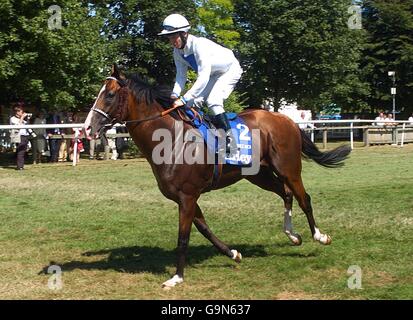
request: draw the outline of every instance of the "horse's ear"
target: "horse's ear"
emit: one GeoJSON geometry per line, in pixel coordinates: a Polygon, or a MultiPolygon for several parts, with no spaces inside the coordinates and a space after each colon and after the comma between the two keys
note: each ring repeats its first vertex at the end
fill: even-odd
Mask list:
{"type": "Polygon", "coordinates": [[[119,69],[117,65],[118,64],[114,64],[112,65],[111,76],[113,77],[117,79],[118,79],[118,78],[120,74],[119,69]]]}
{"type": "Polygon", "coordinates": [[[126,77],[121,71],[117,65],[118,64],[113,64],[112,68],[112,72],[111,76],[117,79],[124,80],[126,79],[126,77]]]}

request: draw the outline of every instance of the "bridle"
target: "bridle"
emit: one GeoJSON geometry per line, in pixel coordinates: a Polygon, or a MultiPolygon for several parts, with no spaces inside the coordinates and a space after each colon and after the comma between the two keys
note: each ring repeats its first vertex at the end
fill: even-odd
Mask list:
{"type": "MultiPolygon", "coordinates": [[[[173,111],[177,109],[186,106],[175,106],[144,119],[136,120],[123,120],[126,116],[127,110],[127,106],[128,88],[125,82],[114,77],[111,76],[106,78],[106,80],[114,80],[121,86],[120,93],[120,100],[117,108],[118,112],[114,117],[100,109],[94,106],[90,109],[106,118],[110,122],[103,127],[111,127],[117,123],[123,124],[132,123],[139,125],[140,123],[161,118],[167,115],[173,111]]],[[[191,108],[196,115],[198,113],[191,108]]]]}
{"type": "Polygon", "coordinates": [[[113,117],[109,114],[100,109],[95,106],[92,107],[91,110],[101,115],[107,119],[108,119],[110,123],[106,124],[105,127],[112,127],[114,124],[119,123],[124,123],[126,122],[122,120],[126,114],[127,106],[126,107],[128,90],[126,85],[123,81],[111,76],[106,78],[106,80],[114,80],[120,85],[121,89],[119,89],[120,93],[120,99],[119,103],[118,108],[115,108],[120,111],[113,117]]]}

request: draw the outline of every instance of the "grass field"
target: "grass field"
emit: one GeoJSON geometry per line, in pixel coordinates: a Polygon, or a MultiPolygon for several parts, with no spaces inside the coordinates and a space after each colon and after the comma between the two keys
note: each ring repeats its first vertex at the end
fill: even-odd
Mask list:
{"type": "Polygon", "coordinates": [[[387,146],[355,149],[342,169],[325,169],[311,162],[304,162],[303,177],[308,193],[312,196],[315,219],[321,230],[330,234],[333,240],[331,246],[322,246],[312,240],[305,216],[294,201],[294,228],[303,236],[303,246],[292,247],[282,231],[283,205],[281,199],[244,181],[225,189],[203,195],[200,200],[206,219],[217,236],[244,255],[242,263],[236,264],[222,255],[193,227],[184,283],[169,291],[161,290],[161,283],[174,274],[178,221],[177,206],[160,194],[149,166],[144,160],[98,161],[83,160],[75,169],[68,164],[26,166],[26,171],[20,172],[4,167],[0,169],[0,299],[413,299],[413,145],[406,145],[404,149],[387,146]],[[61,278],[63,286],[60,290],[51,290],[47,284],[51,275],[44,272],[51,265],[58,265],[62,270],[61,278]],[[355,265],[361,268],[362,289],[349,289],[347,269],[355,265]]]}

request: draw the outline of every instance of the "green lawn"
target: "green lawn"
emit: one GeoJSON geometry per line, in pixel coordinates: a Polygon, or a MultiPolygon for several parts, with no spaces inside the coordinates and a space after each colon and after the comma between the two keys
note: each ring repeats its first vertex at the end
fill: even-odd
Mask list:
{"type": "Polygon", "coordinates": [[[215,234],[243,254],[242,264],[236,264],[222,255],[193,227],[184,283],[169,291],[161,290],[161,283],[171,277],[175,270],[175,248],[177,241],[178,215],[176,205],[163,197],[159,191],[149,166],[144,160],[96,161],[83,160],[75,169],[68,164],[27,165],[25,171],[21,172],[0,167],[0,298],[5,299],[413,299],[413,144],[402,149],[388,146],[355,149],[344,167],[339,169],[325,169],[311,162],[304,162],[303,177],[307,192],[312,196],[315,219],[321,231],[329,233],[333,240],[331,246],[324,246],[312,241],[306,218],[294,202],[294,229],[302,234],[303,246],[293,248],[282,231],[283,205],[281,199],[244,181],[225,189],[202,195],[200,202],[207,220],[215,234]],[[63,287],[59,290],[51,290],[48,286],[49,275],[44,272],[51,265],[61,266],[63,287]],[[353,264],[361,268],[362,289],[348,289],[347,282],[350,276],[347,271],[353,264]]]}

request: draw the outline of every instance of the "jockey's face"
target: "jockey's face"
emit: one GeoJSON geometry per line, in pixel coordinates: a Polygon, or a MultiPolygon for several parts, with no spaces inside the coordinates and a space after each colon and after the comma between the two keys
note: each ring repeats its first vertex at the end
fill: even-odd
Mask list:
{"type": "Polygon", "coordinates": [[[182,47],[183,43],[179,32],[175,32],[177,33],[174,33],[167,35],[167,37],[171,45],[176,48],[179,49],[182,47]]]}

